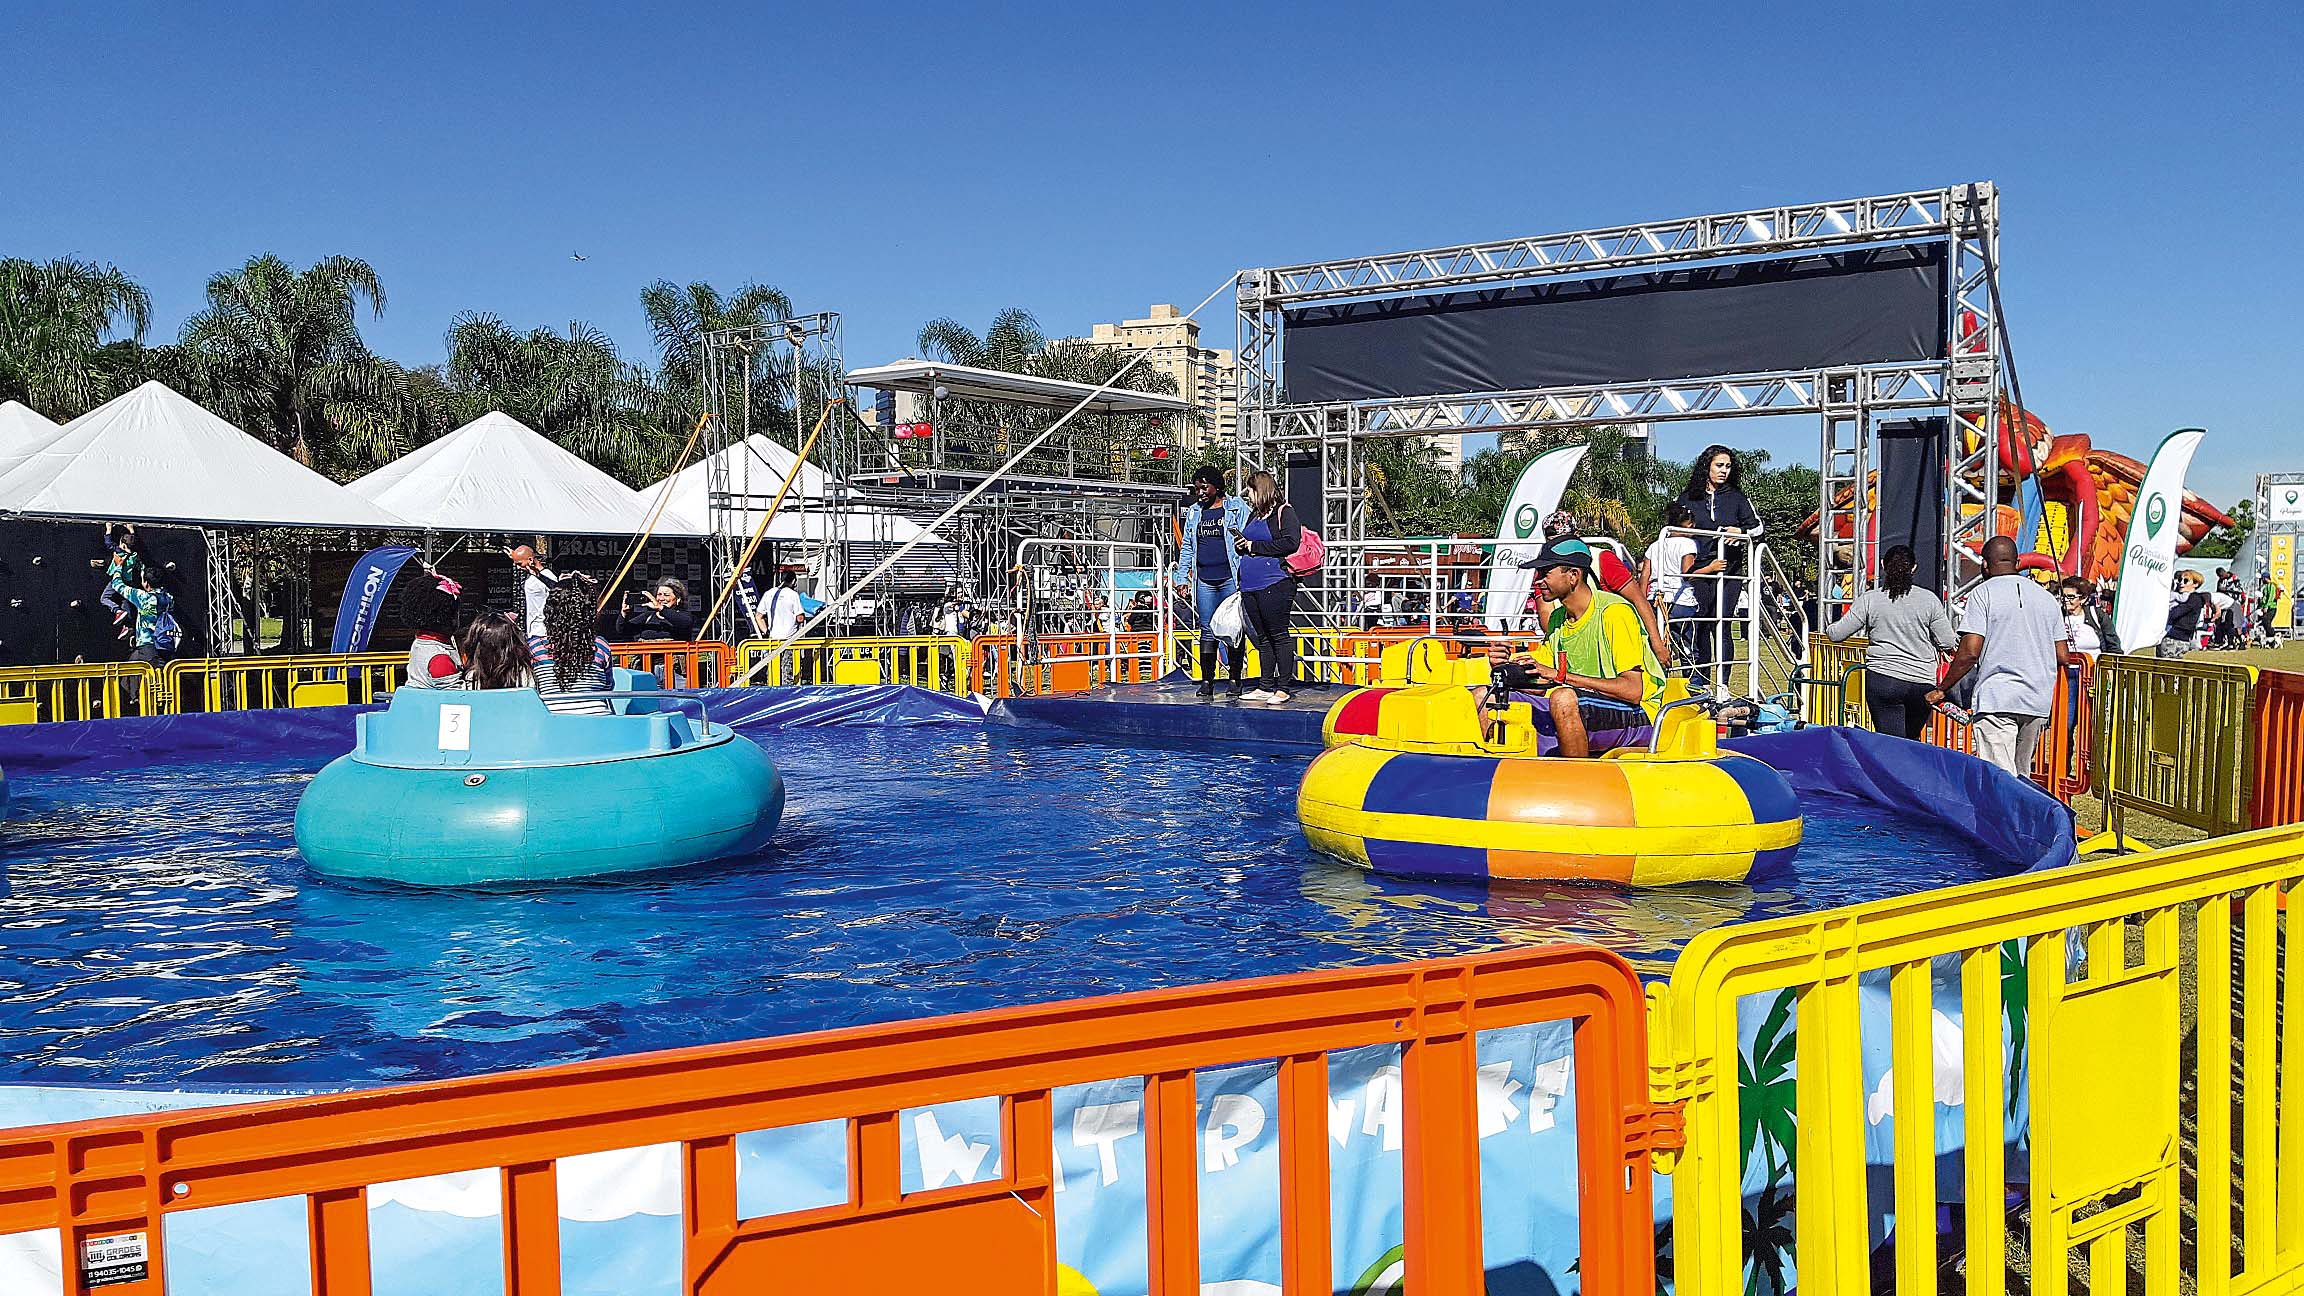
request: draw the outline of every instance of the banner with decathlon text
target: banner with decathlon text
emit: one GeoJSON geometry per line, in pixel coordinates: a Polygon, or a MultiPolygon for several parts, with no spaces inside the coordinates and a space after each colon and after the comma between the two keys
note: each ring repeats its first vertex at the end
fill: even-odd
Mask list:
{"type": "Polygon", "coordinates": [[[341,600],[335,624],[332,652],[340,654],[365,650],[383,609],[387,596],[397,572],[416,552],[408,546],[383,546],[367,552],[354,565],[341,600]]]}
{"type": "Polygon", "coordinates": [[[2202,429],[2182,429],[2170,435],[2154,454],[2134,503],[2119,570],[2114,632],[2120,645],[2130,652],[2147,650],[2165,637],[2173,586],[2176,546],[2181,534],[2185,473],[2205,433],[2202,429]]]}

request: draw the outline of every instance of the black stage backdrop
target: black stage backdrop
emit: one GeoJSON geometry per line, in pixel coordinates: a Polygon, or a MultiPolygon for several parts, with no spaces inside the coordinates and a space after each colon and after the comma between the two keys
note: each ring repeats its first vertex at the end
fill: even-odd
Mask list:
{"type": "Polygon", "coordinates": [[[1920,419],[1880,423],[1875,431],[1878,465],[1875,529],[1880,555],[1899,543],[1911,546],[1917,560],[1915,586],[1941,592],[1942,526],[1945,501],[1945,419],[1920,419]]]}
{"type": "Polygon", "coordinates": [[[1286,312],[1284,340],[1285,398],[1292,402],[1333,402],[1815,369],[1831,366],[1934,359],[1946,355],[1943,245],[1919,244],[1740,264],[1603,277],[1569,282],[1312,307],[1286,312]]]}
{"type": "MultiPolygon", "coordinates": [[[[21,665],[128,660],[132,645],[117,635],[111,612],[100,604],[108,559],[101,524],[15,520],[0,522],[0,664],[21,665]]],[[[174,597],[174,613],[187,639],[179,656],[202,653],[208,622],[205,542],[199,530],[152,525],[138,527],[145,551],[174,597]]]]}

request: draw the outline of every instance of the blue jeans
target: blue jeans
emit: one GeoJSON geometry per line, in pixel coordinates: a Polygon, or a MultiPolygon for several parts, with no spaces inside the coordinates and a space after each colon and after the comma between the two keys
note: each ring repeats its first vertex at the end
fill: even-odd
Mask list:
{"type": "Polygon", "coordinates": [[[1226,599],[1239,592],[1235,577],[1213,585],[1200,580],[1195,572],[1193,583],[1194,605],[1201,629],[1202,647],[1202,662],[1201,679],[1214,679],[1213,662],[1220,658],[1234,679],[1240,675],[1239,649],[1233,644],[1217,640],[1208,630],[1216,608],[1226,599]]]}

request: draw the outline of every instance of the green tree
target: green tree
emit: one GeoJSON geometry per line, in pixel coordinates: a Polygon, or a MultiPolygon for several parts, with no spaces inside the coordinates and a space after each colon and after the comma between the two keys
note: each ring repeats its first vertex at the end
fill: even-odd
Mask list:
{"type": "MultiPolygon", "coordinates": [[[[1174,378],[1142,363],[1129,368],[1133,355],[1115,348],[1094,346],[1077,339],[1049,340],[1034,316],[1019,307],[1001,309],[981,336],[950,317],[931,320],[921,328],[917,341],[922,356],[964,365],[1099,386],[1115,379],[1122,390],[1174,394],[1174,378]]],[[[1084,415],[1073,419],[1059,439],[1046,445],[1022,470],[1119,476],[1126,461],[1143,459],[1150,442],[1174,439],[1172,434],[1138,416],[1084,415]]],[[[1064,414],[1066,409],[953,399],[937,403],[938,435],[962,458],[997,463],[1064,414]]]]}
{"type": "MultiPolygon", "coordinates": [[[[707,333],[772,324],[792,317],[791,299],[776,287],[748,283],[730,297],[703,280],[681,286],[659,279],[642,290],[639,298],[659,350],[658,376],[667,428],[684,438],[702,412],[703,340],[707,333]]],[[[791,421],[787,405],[794,388],[791,348],[771,339],[762,339],[751,354],[751,430],[788,439],[791,421]]]]}
{"type": "Polygon", "coordinates": [[[410,403],[406,375],[399,365],[370,353],[358,328],[357,309],[364,301],[373,317],[382,313],[386,298],[378,275],[364,260],[331,256],[301,271],[269,253],[209,279],[206,308],[187,319],[179,335],[179,381],[196,398],[223,417],[307,465],[348,472],[384,462],[409,448],[410,403]]]}
{"type": "Polygon", "coordinates": [[[77,416],[142,380],[147,361],[141,343],[150,321],[150,302],[146,291],[115,266],[67,258],[42,262],[0,258],[0,400],[17,400],[55,420],[77,416]],[[128,330],[125,337],[111,336],[121,326],[128,330]]]}
{"type": "Polygon", "coordinates": [[[1463,528],[1463,478],[1445,468],[1440,447],[1425,438],[1384,438],[1363,442],[1357,452],[1370,508],[1370,523],[1387,536],[1402,537],[1458,534],[1463,528]]]}
{"type": "Polygon", "coordinates": [[[1648,456],[1644,439],[1631,437],[1619,427],[1605,426],[1550,431],[1478,454],[1466,466],[1464,491],[1459,503],[1459,526],[1470,533],[1491,534],[1526,464],[1537,455],[1565,445],[1584,444],[1589,448],[1563,495],[1562,506],[1584,521],[1586,532],[1609,535],[1636,551],[1652,541],[1661,522],[1663,506],[1681,488],[1684,466],[1648,456]]]}
{"type": "Polygon", "coordinates": [[[1817,577],[1818,548],[1815,536],[1804,529],[1807,519],[1818,511],[1820,480],[1817,470],[1798,463],[1775,467],[1764,450],[1736,451],[1741,464],[1741,486],[1765,527],[1765,542],[1794,585],[1794,592],[1814,591],[1817,577]]]}
{"type": "Polygon", "coordinates": [[[571,323],[565,335],[546,328],[517,333],[493,315],[468,312],[455,317],[447,338],[449,361],[438,378],[423,381],[449,422],[459,425],[494,410],[506,413],[629,483],[637,484],[666,467],[679,446],[662,418],[662,392],[645,369],[623,360],[607,335],[582,322],[571,323]]]}
{"type": "Polygon", "coordinates": [[[2254,498],[2243,498],[2228,512],[2232,520],[2232,525],[2215,528],[2189,550],[2190,556],[2204,558],[2236,558],[2245,546],[2255,527],[2254,498]]]}

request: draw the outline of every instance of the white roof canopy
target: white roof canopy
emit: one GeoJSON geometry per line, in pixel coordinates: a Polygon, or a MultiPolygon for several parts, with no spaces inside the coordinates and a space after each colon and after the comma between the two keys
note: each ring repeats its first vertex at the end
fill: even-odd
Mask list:
{"type": "MultiPolygon", "coordinates": [[[[635,535],[646,529],[648,511],[622,483],[507,414],[493,411],[351,483],[348,490],[406,519],[409,525],[436,531],[557,535],[635,535]]],[[[657,534],[701,536],[701,526],[682,515],[660,519],[657,534]]]]}
{"type": "Polygon", "coordinates": [[[384,529],[405,527],[404,520],[294,461],[157,381],[147,383],[73,420],[0,472],[0,512],[71,518],[114,519],[216,526],[299,526],[384,529]]]}
{"type": "MultiPolygon", "coordinates": [[[[845,379],[848,385],[934,395],[940,387],[943,398],[967,398],[1069,409],[1099,390],[1095,385],[915,358],[849,372],[845,379]]],[[[1169,414],[1185,412],[1190,407],[1179,396],[1115,389],[1095,395],[1088,403],[1088,412],[1108,414],[1169,414]]]]}
{"type": "MultiPolygon", "coordinates": [[[[794,451],[757,432],[672,476],[667,512],[691,519],[709,519],[712,466],[715,459],[727,464],[725,489],[731,498],[722,523],[729,535],[750,538],[798,460],[794,451]]],[[[825,512],[830,477],[817,464],[801,462],[798,474],[768,530],[768,539],[825,541],[831,528],[825,512]]],[[[852,507],[844,510],[846,538],[852,541],[907,541],[924,534],[924,529],[899,513],[852,507]]],[[[653,508],[663,481],[632,492],[644,508],[653,508]]]]}
{"type": "Polygon", "coordinates": [[[0,403],[0,473],[29,455],[31,451],[55,436],[61,429],[59,425],[21,403],[12,400],[0,403]]]}

